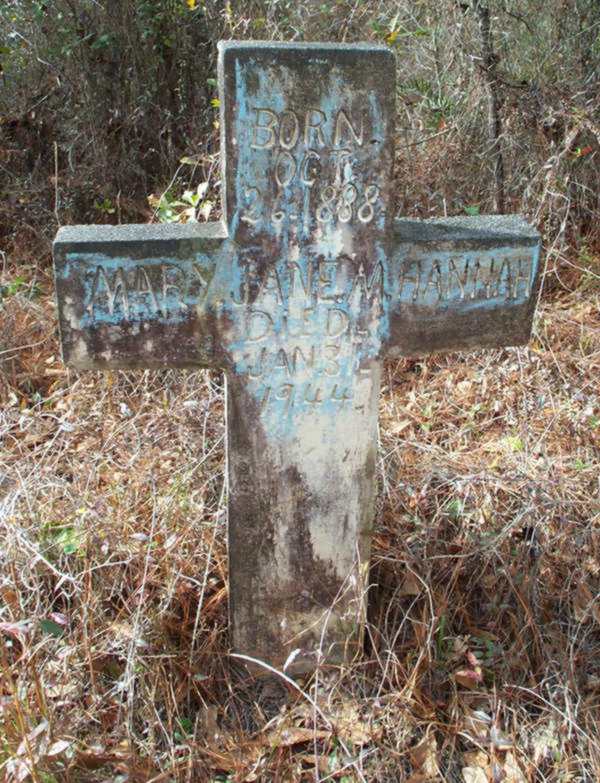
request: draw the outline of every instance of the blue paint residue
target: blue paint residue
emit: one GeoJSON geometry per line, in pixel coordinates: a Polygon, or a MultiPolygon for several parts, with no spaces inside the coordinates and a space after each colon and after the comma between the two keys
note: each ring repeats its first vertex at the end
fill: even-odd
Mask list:
{"type": "Polygon", "coordinates": [[[461,312],[476,308],[492,308],[507,304],[517,304],[528,299],[537,275],[539,248],[516,248],[507,246],[490,249],[462,250],[458,253],[447,250],[443,251],[432,249],[427,254],[405,245],[395,259],[396,276],[392,284],[392,296],[396,309],[409,308],[416,305],[431,308],[460,308],[461,312]]]}
{"type": "Polygon", "coordinates": [[[173,322],[177,323],[188,319],[191,312],[206,299],[214,273],[216,261],[204,254],[197,254],[188,260],[170,257],[139,260],[128,257],[117,257],[96,253],[69,253],[60,271],[63,280],[79,279],[83,290],[83,306],[79,325],[84,328],[99,324],[121,325],[125,322],[135,323],[153,321],[173,322]]]}
{"type": "Polygon", "coordinates": [[[389,331],[390,283],[384,237],[387,205],[379,198],[387,171],[380,171],[379,158],[387,131],[383,110],[376,96],[370,95],[357,102],[356,88],[336,66],[329,71],[317,102],[309,106],[287,105],[285,96],[302,94],[292,88],[295,76],[284,66],[270,65],[240,58],[235,64],[234,127],[226,129],[235,149],[235,170],[231,175],[234,210],[230,218],[230,233],[238,247],[228,266],[229,295],[223,299],[222,312],[229,327],[225,342],[236,374],[244,376],[270,430],[279,436],[297,432],[298,422],[306,416],[333,421],[343,412],[372,406],[370,391],[379,382],[371,375],[389,331]],[[368,247],[369,258],[360,257],[360,247],[368,247]],[[334,143],[339,122],[339,145],[334,143]]]}

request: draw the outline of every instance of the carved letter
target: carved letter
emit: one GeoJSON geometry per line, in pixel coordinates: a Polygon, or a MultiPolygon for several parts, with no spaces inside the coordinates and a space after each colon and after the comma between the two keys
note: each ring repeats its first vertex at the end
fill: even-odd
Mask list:
{"type": "Polygon", "coordinates": [[[300,131],[300,127],[298,118],[294,112],[290,110],[281,112],[279,130],[279,143],[282,149],[286,150],[290,150],[294,148],[298,141],[300,131]],[[290,132],[286,137],[285,126],[287,118],[291,118],[291,127],[290,132]]]}
{"type": "Polygon", "coordinates": [[[270,268],[261,284],[257,295],[257,299],[270,294],[274,296],[278,304],[283,304],[283,299],[280,281],[276,269],[270,268]]]}
{"type": "Polygon", "coordinates": [[[313,344],[310,348],[310,354],[308,358],[305,354],[302,348],[298,347],[294,348],[292,356],[292,364],[293,372],[296,373],[298,369],[298,360],[301,359],[308,368],[314,368],[315,358],[315,347],[313,344]]]}
{"type": "Polygon", "coordinates": [[[315,405],[319,405],[323,402],[322,391],[319,387],[316,389],[314,394],[311,398],[309,395],[311,387],[309,383],[305,391],[304,400],[309,404],[315,405]]]}
{"type": "MultiPolygon", "coordinates": [[[[351,160],[352,156],[351,150],[347,149],[341,149],[337,150],[332,150],[332,156],[336,160],[334,182],[339,187],[346,183],[351,184],[350,181],[352,174],[351,160]]],[[[356,197],[355,196],[350,203],[353,203],[356,197]]]]}
{"type": "Polygon", "coordinates": [[[510,260],[505,258],[502,262],[499,274],[499,286],[504,282],[505,292],[505,297],[507,300],[511,298],[513,286],[513,277],[512,268],[510,260]]]}
{"type": "Polygon", "coordinates": [[[418,299],[420,291],[421,279],[421,261],[417,261],[410,265],[416,267],[416,276],[411,276],[407,274],[409,268],[410,268],[408,263],[404,264],[400,273],[399,294],[401,297],[406,282],[411,283],[413,286],[411,301],[415,303],[418,299]]]}
{"type": "Polygon", "coordinates": [[[277,185],[281,188],[283,188],[289,185],[293,179],[297,171],[297,164],[293,156],[287,150],[279,153],[276,160],[274,172],[277,185]]]}
{"type": "Polygon", "coordinates": [[[512,297],[513,299],[519,298],[519,283],[521,282],[525,284],[524,297],[528,297],[530,292],[531,265],[528,258],[518,258],[515,262],[517,265],[517,273],[513,276],[512,297]]]}
{"type": "Polygon", "coordinates": [[[369,280],[367,279],[363,264],[361,263],[348,298],[350,301],[356,291],[360,290],[366,301],[369,302],[373,299],[382,300],[384,293],[384,271],[381,263],[376,264],[369,280]]]}
{"type": "Polygon", "coordinates": [[[277,115],[269,109],[260,108],[256,110],[256,123],[252,129],[252,136],[251,149],[270,149],[276,144],[276,137],[275,128],[277,125],[277,115]],[[266,132],[266,140],[263,133],[263,140],[259,142],[259,131],[266,132]],[[261,116],[266,117],[266,124],[261,124],[261,116]]]}
{"type": "MultiPolygon", "coordinates": [[[[479,279],[479,275],[481,268],[479,260],[475,259],[472,264],[468,262],[470,270],[469,281],[469,285],[471,286],[471,290],[469,296],[470,299],[475,299],[477,296],[477,286],[479,279]]],[[[490,271],[491,272],[493,268],[493,263],[490,271]]]]}
{"type": "Polygon", "coordinates": [[[456,266],[454,259],[451,258],[448,263],[448,298],[450,298],[452,292],[451,290],[453,277],[455,279],[459,290],[459,297],[462,301],[465,296],[465,288],[468,282],[469,266],[468,260],[464,261],[463,271],[461,275],[456,266]]]}
{"type": "Polygon", "coordinates": [[[247,342],[257,342],[266,338],[273,331],[273,321],[270,315],[262,311],[254,310],[249,313],[247,319],[248,329],[247,342]]]}
{"type": "Polygon", "coordinates": [[[291,370],[286,351],[282,348],[280,348],[277,353],[273,365],[273,369],[281,369],[285,371],[288,376],[291,376],[291,370]]]}
{"type": "Polygon", "coordinates": [[[248,371],[248,376],[253,379],[257,379],[263,376],[264,373],[265,361],[267,350],[264,346],[259,353],[259,357],[254,368],[250,368],[248,371]]]}
{"type": "Polygon", "coordinates": [[[178,278],[180,275],[180,270],[176,267],[164,264],[161,265],[162,279],[163,310],[166,315],[169,309],[168,305],[170,292],[172,292],[180,309],[187,309],[185,304],[182,299],[181,288],[177,283],[169,282],[168,274],[172,271],[178,278]]]}
{"type": "Polygon", "coordinates": [[[271,386],[266,386],[261,401],[261,412],[265,408],[270,398],[271,394],[271,386]]]}
{"type": "Polygon", "coordinates": [[[275,399],[280,400],[285,400],[286,402],[285,410],[287,411],[293,405],[294,395],[294,384],[284,384],[276,391],[275,399]]]}
{"type": "Polygon", "coordinates": [[[316,176],[309,179],[309,174],[308,167],[311,161],[319,161],[320,157],[318,153],[313,150],[308,150],[301,164],[300,171],[300,179],[302,184],[307,186],[312,187],[316,180],[316,176]]]}
{"type": "Polygon", "coordinates": [[[309,109],[306,113],[305,117],[304,138],[304,143],[306,147],[312,146],[312,141],[313,131],[317,142],[321,147],[325,147],[326,143],[321,126],[326,120],[326,115],[321,111],[317,109],[309,109]],[[313,121],[315,114],[316,116],[316,121],[313,121]]]}
{"type": "Polygon", "coordinates": [[[152,286],[147,270],[142,266],[137,266],[135,272],[135,289],[137,293],[149,295],[152,308],[155,314],[159,312],[159,307],[157,298],[152,286]]]}
{"type": "Polygon", "coordinates": [[[324,345],[324,358],[329,363],[329,367],[325,367],[325,373],[331,377],[340,375],[340,365],[337,360],[339,356],[341,348],[340,345],[332,344],[324,345]]]}
{"type": "Polygon", "coordinates": [[[438,301],[441,301],[444,297],[442,273],[438,262],[434,261],[430,269],[426,284],[425,292],[431,287],[437,292],[438,301]]]}
{"type": "Polygon", "coordinates": [[[334,145],[335,147],[339,147],[343,135],[344,127],[350,132],[350,136],[353,137],[354,141],[359,147],[363,145],[364,123],[362,117],[361,120],[360,133],[357,134],[348,117],[343,110],[339,110],[337,115],[335,124],[334,145]]]}
{"type": "Polygon", "coordinates": [[[318,264],[318,288],[317,292],[319,301],[330,301],[336,299],[335,286],[336,282],[335,277],[338,266],[338,261],[331,261],[321,260],[318,264]],[[333,269],[327,269],[327,265],[333,266],[333,269]]]}
{"type": "Polygon", "coordinates": [[[340,336],[347,331],[349,323],[349,318],[346,312],[337,308],[332,308],[327,314],[326,332],[329,337],[336,338],[340,336]]]}
{"type": "Polygon", "coordinates": [[[296,295],[296,280],[299,280],[303,296],[306,301],[310,301],[312,282],[312,266],[307,262],[306,279],[303,279],[302,270],[299,264],[295,262],[288,263],[288,268],[290,272],[290,298],[294,299],[296,295]]]}
{"type": "Polygon", "coordinates": [[[250,298],[251,282],[255,283],[255,271],[252,266],[252,265],[247,262],[242,262],[243,267],[240,271],[242,277],[241,278],[239,292],[239,299],[235,298],[233,290],[231,292],[231,299],[234,305],[248,305],[250,298]]]}
{"type": "Polygon", "coordinates": [[[192,263],[192,268],[194,272],[197,277],[201,287],[202,296],[201,297],[201,301],[204,301],[208,293],[209,286],[214,270],[214,268],[209,272],[202,269],[200,265],[196,263],[192,263]]]}
{"type": "Polygon", "coordinates": [[[121,297],[121,304],[125,318],[129,318],[129,304],[127,284],[123,268],[119,267],[115,273],[112,286],[103,267],[97,266],[92,288],[88,312],[93,315],[94,305],[99,295],[101,282],[103,283],[106,289],[107,302],[106,306],[110,315],[114,314],[116,300],[119,293],[121,297]]]}
{"type": "Polygon", "coordinates": [[[334,401],[343,403],[352,399],[352,394],[348,388],[340,387],[336,384],[333,388],[331,398],[334,401]],[[341,393],[342,394],[338,393],[338,389],[341,389],[341,393]]]}

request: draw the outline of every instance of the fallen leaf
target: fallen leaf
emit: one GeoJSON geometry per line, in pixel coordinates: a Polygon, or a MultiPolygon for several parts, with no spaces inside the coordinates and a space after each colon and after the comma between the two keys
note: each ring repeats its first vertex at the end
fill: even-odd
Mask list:
{"type": "Polygon", "coordinates": [[[401,433],[401,432],[412,424],[412,421],[409,419],[405,419],[395,423],[390,427],[389,432],[393,435],[397,435],[401,433]]]}
{"type": "Polygon", "coordinates": [[[269,742],[272,747],[291,747],[297,744],[313,741],[316,739],[325,739],[331,737],[331,732],[329,731],[300,727],[291,727],[287,728],[279,729],[269,734],[269,742]]]}
{"type": "Polygon", "coordinates": [[[21,742],[17,750],[17,755],[22,756],[28,754],[30,750],[34,750],[39,743],[38,738],[46,732],[49,726],[48,721],[44,719],[31,731],[26,736],[21,742]]]}
{"type": "Polygon", "coordinates": [[[63,636],[64,632],[64,628],[53,620],[49,619],[41,619],[39,625],[43,632],[52,636],[59,638],[63,636]]]}
{"type": "Polygon", "coordinates": [[[464,669],[454,673],[454,677],[457,683],[462,686],[471,689],[476,688],[482,681],[482,676],[480,672],[468,669],[464,669]]]}
{"type": "Polygon", "coordinates": [[[12,623],[6,622],[0,623],[0,631],[14,638],[24,647],[26,643],[26,636],[30,629],[30,623],[27,621],[22,621],[18,623],[12,623]]]}
{"type": "Polygon", "coordinates": [[[5,588],[0,590],[0,594],[2,598],[14,611],[20,608],[19,597],[16,591],[12,589],[5,588]]]}
{"type": "Polygon", "coordinates": [[[410,758],[415,772],[425,776],[425,779],[435,778],[440,774],[437,761],[438,748],[436,739],[434,735],[430,733],[425,736],[415,747],[410,750],[410,758]]]}
{"type": "Polygon", "coordinates": [[[490,763],[488,754],[481,750],[474,751],[469,751],[464,753],[463,758],[466,764],[470,767],[479,767],[484,769],[488,768],[490,763]]]}
{"type": "Polygon", "coordinates": [[[205,221],[208,221],[213,208],[213,202],[206,200],[201,206],[198,211],[205,221]]]}
{"type": "Polygon", "coordinates": [[[20,783],[28,779],[31,775],[31,771],[28,763],[21,759],[12,759],[7,762],[5,769],[6,773],[6,778],[5,776],[6,783],[20,783]]]}
{"type": "Polygon", "coordinates": [[[487,772],[482,767],[462,767],[462,773],[465,783],[489,783],[489,777],[487,772]]]}
{"type": "Polygon", "coordinates": [[[537,767],[545,760],[551,758],[555,752],[559,751],[559,740],[554,720],[550,720],[547,725],[543,725],[534,731],[530,740],[533,751],[533,762],[537,767]]]}
{"type": "Polygon", "coordinates": [[[480,662],[474,654],[473,652],[469,651],[467,651],[466,656],[469,663],[473,669],[477,670],[480,666],[480,662]]]}
{"type": "Polygon", "coordinates": [[[58,740],[53,743],[47,750],[45,755],[49,757],[55,756],[61,754],[71,746],[72,742],[65,740],[58,740]]]}
{"type": "Polygon", "coordinates": [[[423,590],[423,585],[412,572],[409,571],[404,578],[400,592],[400,596],[419,596],[423,590]]]}
{"type": "Polygon", "coordinates": [[[488,783],[492,778],[492,772],[490,764],[490,760],[488,754],[481,750],[465,752],[463,758],[466,766],[462,768],[462,773],[465,783],[488,783]]]}
{"type": "Polygon", "coordinates": [[[319,756],[317,757],[313,754],[304,754],[298,757],[302,763],[313,768],[316,766],[321,773],[325,775],[331,771],[329,768],[329,760],[327,756],[319,756]]]}
{"type": "Polygon", "coordinates": [[[353,701],[347,700],[340,705],[332,718],[332,722],[337,733],[342,740],[353,745],[361,746],[367,744],[381,735],[381,729],[371,721],[362,717],[359,706],[353,701]]]}
{"type": "Polygon", "coordinates": [[[490,730],[490,740],[496,750],[500,751],[504,751],[508,750],[513,747],[514,744],[512,740],[501,733],[497,727],[493,725],[490,730]]]}
{"type": "Polygon", "coordinates": [[[489,727],[492,722],[492,718],[482,711],[478,710],[471,710],[465,707],[465,713],[463,726],[463,730],[473,741],[481,743],[488,741],[489,727]]]}
{"type": "Polygon", "coordinates": [[[505,777],[503,783],[527,783],[527,779],[522,772],[512,752],[508,752],[505,758],[503,768],[505,777]]]}
{"type": "Polygon", "coordinates": [[[298,655],[302,652],[301,648],[296,648],[289,654],[283,666],[284,673],[290,665],[291,665],[298,655]]]}
{"type": "Polygon", "coordinates": [[[578,586],[573,601],[575,616],[578,622],[584,623],[593,618],[600,625],[600,605],[597,599],[593,594],[587,583],[581,581],[578,586]]]}

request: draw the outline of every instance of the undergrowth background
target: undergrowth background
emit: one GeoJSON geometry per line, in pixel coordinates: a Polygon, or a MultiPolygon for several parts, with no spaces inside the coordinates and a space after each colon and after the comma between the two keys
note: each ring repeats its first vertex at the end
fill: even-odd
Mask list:
{"type": "Polygon", "coordinates": [[[7,781],[353,781],[594,781],[600,779],[600,305],[600,6],[593,0],[494,0],[483,2],[203,2],[191,0],[4,0],[0,15],[0,771],[7,781]],[[497,159],[502,158],[505,211],[524,212],[542,232],[547,267],[532,340],[529,347],[388,363],[381,400],[378,501],[367,636],[364,654],[346,669],[322,672],[293,686],[282,678],[255,680],[229,655],[222,378],[211,372],[72,373],[60,361],[51,273],[51,240],[60,223],[214,219],[220,214],[215,43],[221,38],[377,41],[394,48],[398,61],[396,193],[398,214],[427,216],[491,211],[498,193],[497,159]],[[489,109],[495,99],[501,132],[490,136],[489,109]],[[481,35],[481,9],[489,11],[491,39],[481,35]]]}

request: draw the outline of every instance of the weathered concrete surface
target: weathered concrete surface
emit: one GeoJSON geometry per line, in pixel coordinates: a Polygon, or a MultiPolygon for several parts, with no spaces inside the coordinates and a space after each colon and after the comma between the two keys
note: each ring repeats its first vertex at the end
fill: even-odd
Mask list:
{"type": "Polygon", "coordinates": [[[421,221],[406,219],[396,220],[394,249],[391,261],[390,298],[390,333],[385,355],[418,355],[445,350],[466,350],[524,344],[529,339],[539,286],[539,259],[540,235],[522,217],[515,215],[446,218],[421,221]]]}
{"type": "Polygon", "coordinates": [[[537,233],[517,216],[392,221],[393,58],[387,49],[368,46],[231,43],[221,45],[220,75],[225,225],[74,227],[60,230],[54,246],[58,305],[64,360],[76,368],[217,366],[226,369],[229,502],[230,606],[234,648],[278,667],[293,655],[292,673],[311,669],[318,660],[334,663],[349,659],[361,647],[375,479],[377,405],[382,357],[522,343],[528,338],[539,279],[537,233]]]}
{"type": "MultiPolygon", "coordinates": [[[[64,363],[78,369],[157,367],[228,366],[219,335],[224,314],[234,309],[229,299],[247,295],[234,289],[227,278],[233,256],[239,252],[238,246],[228,241],[226,229],[220,222],[203,225],[77,226],[61,228],[54,243],[56,286],[64,363]]],[[[434,352],[525,344],[529,338],[539,285],[539,234],[519,215],[440,218],[421,220],[404,218],[394,220],[392,250],[386,271],[385,295],[389,302],[390,326],[384,349],[385,356],[418,355],[434,352]]],[[[259,315],[248,324],[260,332],[268,323],[259,315]]],[[[301,285],[300,269],[293,265],[294,285],[301,285]]],[[[318,265],[313,266],[313,279],[318,279],[318,265]]]]}
{"type": "Polygon", "coordinates": [[[385,48],[364,46],[226,44],[221,47],[220,75],[224,95],[222,123],[225,158],[224,178],[231,234],[240,249],[232,269],[229,328],[224,336],[233,366],[228,376],[228,449],[230,496],[231,621],[236,649],[281,666],[295,650],[294,671],[311,668],[320,660],[341,661],[352,656],[361,644],[373,505],[379,366],[386,303],[383,292],[390,250],[390,222],[394,62],[385,48]]]}
{"type": "Polygon", "coordinates": [[[62,350],[65,363],[77,369],[100,369],[104,368],[222,366],[217,350],[215,336],[219,297],[214,272],[223,266],[225,229],[218,223],[208,225],[90,226],[67,227],[60,229],[54,243],[55,276],[62,350]]]}

